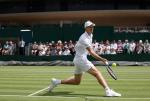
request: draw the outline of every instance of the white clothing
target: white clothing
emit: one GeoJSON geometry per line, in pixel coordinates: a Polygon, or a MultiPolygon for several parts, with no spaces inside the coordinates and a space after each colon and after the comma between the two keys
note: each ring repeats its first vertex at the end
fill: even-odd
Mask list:
{"type": "Polygon", "coordinates": [[[70,51],[71,50],[67,49],[61,54],[66,55],[70,55],[70,51]]]}
{"type": "Polygon", "coordinates": [[[130,52],[134,52],[136,45],[135,43],[131,43],[130,42],[129,47],[130,52]]]}
{"type": "Polygon", "coordinates": [[[110,54],[110,45],[106,45],[105,48],[105,54],[110,54]]]}
{"type": "Polygon", "coordinates": [[[75,73],[76,74],[80,74],[87,71],[92,67],[94,66],[87,58],[88,52],[86,48],[89,47],[93,48],[92,47],[92,40],[93,34],[90,35],[86,32],[82,34],[79,39],[76,45],[75,46],[76,55],[75,56],[73,61],[75,65],[76,68],[75,73]]]}
{"type": "Polygon", "coordinates": [[[25,41],[21,40],[19,43],[19,47],[25,47],[25,41]]]}
{"type": "Polygon", "coordinates": [[[117,44],[116,43],[112,43],[110,46],[111,49],[117,50],[117,44]]]}

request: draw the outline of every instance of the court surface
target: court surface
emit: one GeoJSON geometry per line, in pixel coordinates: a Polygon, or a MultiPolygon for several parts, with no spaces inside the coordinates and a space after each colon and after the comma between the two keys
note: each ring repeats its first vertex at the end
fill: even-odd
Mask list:
{"type": "Polygon", "coordinates": [[[118,80],[116,81],[111,78],[104,67],[97,67],[102,73],[108,82],[110,86],[111,87],[116,91],[122,94],[122,97],[106,97],[104,96],[105,94],[103,89],[97,82],[95,78],[90,75],[86,73],[84,74],[83,79],[81,83],[82,84],[77,86],[71,85],[61,85],[56,88],[53,92],[49,93],[46,88],[50,83],[51,78],[55,77],[56,78],[63,79],[73,75],[74,67],[72,66],[1,66],[0,69],[0,101],[71,101],[124,101],[150,101],[150,66],[133,66],[115,67],[113,68],[116,73],[118,77],[118,80]]]}

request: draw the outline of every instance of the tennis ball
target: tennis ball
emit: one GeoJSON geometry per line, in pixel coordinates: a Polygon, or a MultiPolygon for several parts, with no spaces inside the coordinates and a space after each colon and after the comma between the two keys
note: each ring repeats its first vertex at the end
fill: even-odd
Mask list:
{"type": "Polygon", "coordinates": [[[117,66],[116,63],[112,63],[112,67],[116,67],[117,66]]]}

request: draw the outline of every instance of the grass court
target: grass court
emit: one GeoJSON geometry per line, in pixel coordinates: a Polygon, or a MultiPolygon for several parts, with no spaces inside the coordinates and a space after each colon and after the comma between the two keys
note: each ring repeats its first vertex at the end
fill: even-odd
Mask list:
{"type": "Polygon", "coordinates": [[[86,73],[83,75],[83,79],[80,85],[76,86],[72,85],[61,85],[54,89],[55,90],[51,93],[47,92],[47,90],[45,90],[36,94],[33,94],[43,89],[49,85],[50,83],[51,78],[55,77],[56,78],[63,79],[73,75],[74,67],[72,66],[1,66],[0,69],[0,101],[71,101],[124,101],[150,101],[150,66],[121,66],[115,67],[113,68],[116,73],[118,77],[118,80],[116,81],[111,78],[104,67],[100,66],[102,67],[97,66],[97,67],[102,73],[108,82],[111,88],[112,88],[116,91],[122,94],[122,97],[107,97],[103,96],[105,95],[103,88],[98,83],[95,78],[90,75],[86,73]],[[33,96],[28,96],[31,95],[33,96]]]}

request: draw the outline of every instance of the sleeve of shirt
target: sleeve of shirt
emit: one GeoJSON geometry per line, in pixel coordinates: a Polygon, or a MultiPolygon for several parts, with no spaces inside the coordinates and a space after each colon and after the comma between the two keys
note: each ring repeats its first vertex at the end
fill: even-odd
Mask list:
{"type": "Polygon", "coordinates": [[[87,39],[83,39],[80,41],[81,43],[85,48],[90,47],[91,47],[90,41],[87,39]]]}

